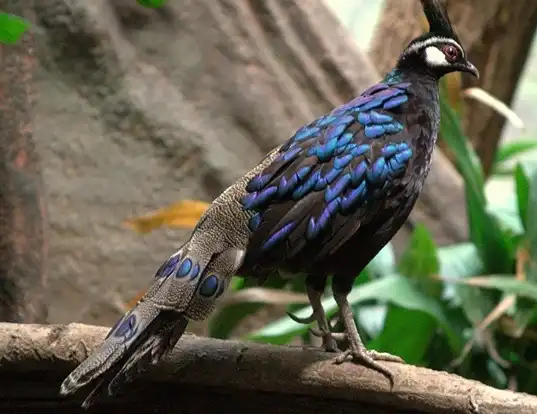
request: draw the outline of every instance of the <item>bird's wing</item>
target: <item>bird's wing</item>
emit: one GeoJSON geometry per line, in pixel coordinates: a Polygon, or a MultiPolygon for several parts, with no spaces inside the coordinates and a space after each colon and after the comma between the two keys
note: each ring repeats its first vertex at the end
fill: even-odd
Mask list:
{"type": "Polygon", "coordinates": [[[265,262],[275,264],[303,252],[310,246],[322,244],[322,248],[317,246],[315,259],[319,260],[339,247],[366,222],[374,217],[381,203],[388,203],[395,188],[404,178],[413,156],[413,149],[408,135],[421,132],[405,128],[403,112],[409,99],[408,82],[390,85],[378,84],[350,102],[298,130],[293,137],[283,145],[274,161],[248,183],[245,194],[241,201],[243,208],[255,212],[248,225],[252,233],[245,262],[251,264],[265,262]]]}

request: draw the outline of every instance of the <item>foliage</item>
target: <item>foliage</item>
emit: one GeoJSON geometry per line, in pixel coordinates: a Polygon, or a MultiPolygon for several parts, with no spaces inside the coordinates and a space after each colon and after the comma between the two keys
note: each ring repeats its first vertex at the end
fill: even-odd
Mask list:
{"type": "Polygon", "coordinates": [[[29,23],[25,20],[17,16],[11,15],[6,13],[0,12],[0,43],[8,44],[12,44],[16,43],[29,26],[29,23]]]}
{"type": "MultiPolygon", "coordinates": [[[[402,256],[397,261],[391,244],[387,245],[356,279],[354,287],[349,296],[360,332],[367,347],[399,355],[410,363],[453,372],[500,388],[516,382],[519,391],[537,393],[537,374],[534,349],[537,336],[537,266],[533,258],[537,257],[537,171],[528,161],[509,166],[517,156],[537,146],[535,142],[511,142],[498,149],[494,171],[502,175],[510,174],[515,190],[507,205],[492,205],[487,198],[485,178],[479,160],[464,134],[460,122],[459,112],[463,110],[462,102],[451,105],[453,97],[464,95],[448,93],[450,79],[442,84],[441,135],[455,156],[456,165],[464,180],[470,241],[438,248],[425,226],[417,225],[402,256]]],[[[184,201],[137,219],[131,219],[126,223],[140,232],[150,231],[163,225],[174,227],[192,228],[209,204],[203,202],[184,201]]],[[[209,334],[214,337],[229,338],[242,320],[270,303],[268,296],[258,295],[247,301],[236,300],[220,308],[209,320],[209,334]]],[[[307,326],[298,324],[286,316],[245,335],[247,339],[277,344],[287,344],[297,339],[309,344],[311,338],[307,326]]],[[[301,281],[272,277],[263,287],[284,292],[305,292],[301,281]]],[[[311,308],[298,299],[290,298],[285,308],[300,317],[310,316],[311,308]]],[[[248,293],[252,288],[252,282],[234,277],[232,291],[248,293]]],[[[337,305],[328,291],[323,301],[327,316],[337,314],[337,305]]]]}
{"type": "Polygon", "coordinates": [[[163,7],[166,2],[166,0],[137,0],[137,3],[145,7],[152,8],[156,8],[163,7]]]}

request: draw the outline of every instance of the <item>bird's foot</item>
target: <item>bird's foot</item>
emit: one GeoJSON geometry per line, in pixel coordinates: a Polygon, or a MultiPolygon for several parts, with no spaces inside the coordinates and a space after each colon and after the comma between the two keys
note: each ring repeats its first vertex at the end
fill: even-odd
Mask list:
{"type": "Polygon", "coordinates": [[[393,388],[395,381],[394,373],[388,368],[378,362],[379,361],[385,361],[401,363],[406,363],[403,359],[397,356],[388,353],[380,352],[373,350],[368,350],[362,347],[356,347],[351,345],[348,349],[333,359],[336,364],[340,364],[347,360],[349,356],[352,357],[353,362],[361,364],[378,372],[385,376],[390,380],[391,386],[393,388]]]}

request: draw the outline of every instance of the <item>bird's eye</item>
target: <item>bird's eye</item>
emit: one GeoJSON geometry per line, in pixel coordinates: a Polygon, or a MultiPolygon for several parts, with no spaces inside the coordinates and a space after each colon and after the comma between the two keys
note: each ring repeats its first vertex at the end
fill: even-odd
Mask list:
{"type": "Polygon", "coordinates": [[[446,58],[449,62],[453,62],[457,60],[459,56],[459,51],[455,46],[451,45],[447,45],[442,48],[442,51],[446,57],[446,58]]]}

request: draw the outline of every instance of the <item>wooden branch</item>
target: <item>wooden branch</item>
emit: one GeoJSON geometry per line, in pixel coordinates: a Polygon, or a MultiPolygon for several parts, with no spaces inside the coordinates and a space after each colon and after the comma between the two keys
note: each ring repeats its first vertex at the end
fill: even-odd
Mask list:
{"type": "MultiPolygon", "coordinates": [[[[521,414],[537,412],[537,397],[496,389],[454,375],[408,365],[390,364],[398,380],[394,392],[390,392],[388,383],[381,375],[364,367],[350,363],[337,366],[330,361],[333,356],[316,350],[233,341],[225,341],[198,337],[187,334],[181,340],[170,357],[149,371],[118,398],[95,406],[95,412],[124,412],[128,409],[135,409],[140,412],[171,412],[172,406],[175,411],[192,413],[213,412],[232,413],[255,412],[306,413],[331,411],[345,413],[401,413],[406,412],[453,413],[514,413],[521,414]]],[[[44,326],[38,325],[0,324],[0,410],[12,413],[25,412],[32,407],[34,412],[67,413],[79,412],[80,398],[64,399],[57,394],[61,380],[103,340],[109,328],[77,324],[44,326]]]]}

